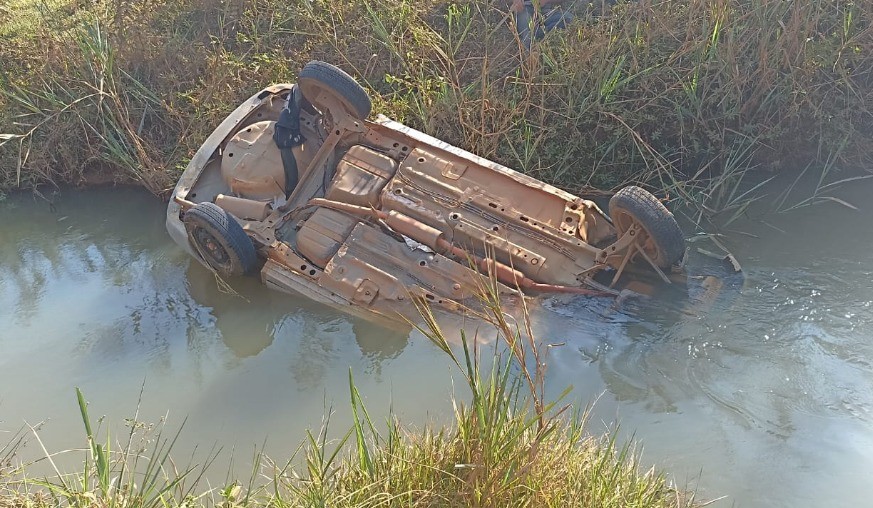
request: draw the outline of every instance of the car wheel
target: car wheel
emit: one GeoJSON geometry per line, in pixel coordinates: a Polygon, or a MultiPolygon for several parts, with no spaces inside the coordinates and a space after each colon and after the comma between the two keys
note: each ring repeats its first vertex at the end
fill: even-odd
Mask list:
{"type": "Polygon", "coordinates": [[[355,79],[337,67],[325,62],[317,61],[311,61],[304,66],[298,77],[298,82],[304,97],[310,103],[323,110],[326,105],[321,103],[320,98],[325,95],[339,101],[343,106],[346,112],[358,120],[364,120],[370,113],[372,104],[366,92],[355,79]]]}
{"type": "Polygon", "coordinates": [[[251,240],[234,217],[217,205],[208,202],[198,204],[184,213],[183,219],[190,242],[208,265],[221,275],[226,276],[237,276],[251,273],[257,266],[257,257],[254,246],[251,240]]]}
{"type": "Polygon", "coordinates": [[[646,238],[642,246],[644,251],[656,265],[662,268],[668,268],[679,261],[685,252],[685,245],[684,236],[674,217],[656,197],[647,191],[637,186],[629,186],[620,190],[609,201],[609,213],[620,237],[634,224],[638,225],[646,232],[646,238]]]}

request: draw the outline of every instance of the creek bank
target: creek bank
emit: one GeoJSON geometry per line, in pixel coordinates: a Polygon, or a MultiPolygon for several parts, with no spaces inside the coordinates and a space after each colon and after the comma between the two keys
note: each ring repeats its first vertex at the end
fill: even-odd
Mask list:
{"type": "Polygon", "coordinates": [[[187,161],[209,132],[242,100],[269,82],[294,82],[303,64],[313,58],[333,62],[350,71],[369,89],[374,109],[455,145],[583,195],[588,188],[610,189],[636,182],[698,208],[704,214],[732,213],[738,205],[731,200],[744,178],[781,172],[795,173],[810,165],[815,172],[862,166],[871,154],[873,71],[873,7],[868,2],[837,4],[824,0],[802,3],[735,4],[726,0],[704,3],[618,3],[608,15],[595,18],[580,12],[570,28],[552,32],[526,57],[508,26],[508,14],[486,2],[313,1],[303,7],[285,2],[190,0],[133,5],[117,0],[84,3],[61,0],[43,4],[23,2],[0,14],[0,33],[9,41],[0,50],[4,73],[0,79],[0,190],[45,184],[89,182],[93,166],[110,168],[114,182],[135,182],[159,194],[170,189],[187,161]],[[137,26],[137,40],[126,37],[131,26],[137,26]]]}

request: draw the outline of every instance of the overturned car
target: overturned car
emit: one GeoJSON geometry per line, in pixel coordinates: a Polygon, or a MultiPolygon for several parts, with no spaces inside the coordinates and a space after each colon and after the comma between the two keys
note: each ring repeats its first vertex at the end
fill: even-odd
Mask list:
{"type": "Polygon", "coordinates": [[[672,214],[651,194],[639,187],[626,187],[611,197],[608,216],[594,203],[477,156],[384,117],[368,122],[372,103],[363,88],[349,75],[328,63],[312,61],[301,70],[297,85],[277,84],[258,92],[227,117],[198,150],[174,189],[167,213],[167,228],[174,241],[220,276],[258,275],[269,288],[301,294],[360,316],[399,319],[415,311],[410,301],[419,298],[455,313],[471,306],[482,274],[493,276],[501,292],[526,294],[565,293],[614,295],[632,279],[645,271],[666,282],[685,253],[684,237],[672,214]]]}

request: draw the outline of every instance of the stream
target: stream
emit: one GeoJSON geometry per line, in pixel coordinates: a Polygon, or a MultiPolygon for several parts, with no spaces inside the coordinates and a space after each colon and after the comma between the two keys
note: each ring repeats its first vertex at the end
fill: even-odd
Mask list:
{"type": "MultiPolygon", "coordinates": [[[[126,418],[165,423],[172,430],[184,425],[173,456],[186,457],[221,447],[215,477],[220,482],[228,469],[247,479],[254,450],[280,460],[289,459],[310,429],[316,432],[330,414],[330,426],[339,434],[350,425],[349,370],[373,418],[382,422],[390,407],[404,424],[449,423],[453,396],[467,401],[459,375],[440,351],[418,333],[387,330],[302,298],[268,291],[254,278],[232,281],[237,296],[220,290],[213,275],[173,244],[164,228],[164,203],[132,187],[64,190],[45,201],[26,194],[8,195],[0,205],[0,446],[26,425],[35,426],[48,451],[81,448],[86,440],[74,389],[81,388],[92,416],[121,436],[126,418]]],[[[873,342],[873,219],[872,186],[864,182],[839,194],[859,210],[831,202],[735,222],[722,239],[745,268],[744,280],[730,280],[724,293],[709,305],[674,297],[634,302],[619,310],[596,298],[543,299],[532,315],[540,338],[563,345],[551,348],[548,360],[548,391],[555,396],[572,384],[570,400],[583,407],[594,402],[589,431],[614,431],[638,441],[644,464],[663,469],[678,486],[696,489],[700,500],[726,497],[712,506],[739,507],[864,506],[873,495],[873,342]]],[[[81,452],[58,460],[69,472],[81,467],[81,452]]],[[[32,439],[21,455],[34,458],[42,454],[32,439]]]]}

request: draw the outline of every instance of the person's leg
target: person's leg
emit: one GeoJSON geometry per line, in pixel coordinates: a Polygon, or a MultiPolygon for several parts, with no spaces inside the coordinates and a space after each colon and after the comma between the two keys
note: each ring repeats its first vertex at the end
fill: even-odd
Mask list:
{"type": "Polygon", "coordinates": [[[535,30],[535,25],[537,22],[533,6],[529,3],[525,1],[525,7],[522,11],[514,13],[514,20],[517,32],[521,41],[525,48],[530,49],[533,37],[532,35],[535,30]]]}
{"type": "Polygon", "coordinates": [[[543,30],[542,36],[538,34],[538,38],[542,38],[545,34],[545,33],[554,29],[564,29],[572,21],[573,15],[570,9],[567,9],[561,6],[557,6],[545,13],[542,24],[543,30]]]}

